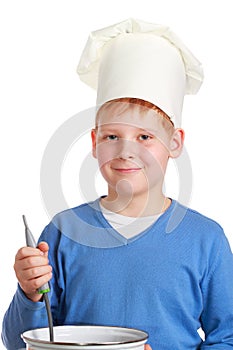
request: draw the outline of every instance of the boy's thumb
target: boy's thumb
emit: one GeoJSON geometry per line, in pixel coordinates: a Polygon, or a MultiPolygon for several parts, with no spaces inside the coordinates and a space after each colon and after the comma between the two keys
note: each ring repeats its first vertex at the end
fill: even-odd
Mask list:
{"type": "Polygon", "coordinates": [[[45,253],[48,252],[49,248],[49,245],[45,242],[40,242],[38,245],[38,249],[39,249],[43,252],[45,253]]]}

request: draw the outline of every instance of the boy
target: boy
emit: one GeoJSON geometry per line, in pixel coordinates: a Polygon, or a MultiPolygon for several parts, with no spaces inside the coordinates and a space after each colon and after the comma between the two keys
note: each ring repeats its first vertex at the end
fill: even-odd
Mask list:
{"type": "Polygon", "coordinates": [[[108,185],[108,194],[96,200],[58,214],[42,233],[38,249],[21,248],[16,255],[15,268],[19,286],[3,322],[3,341],[8,350],[24,347],[19,335],[25,330],[47,326],[45,307],[35,290],[50,279],[51,287],[50,297],[55,325],[74,324],[97,324],[133,327],[145,330],[149,333],[149,342],[154,350],[189,349],[233,349],[233,265],[231,250],[221,227],[213,221],[165,196],[163,192],[163,180],[169,158],[176,158],[181,154],[185,132],[179,127],[184,93],[194,93],[199,89],[203,75],[199,63],[181,42],[168,28],[132,20],[128,20],[114,26],[92,33],[79,64],[78,71],[82,79],[98,90],[96,124],[91,134],[92,140],[93,156],[97,158],[101,172],[108,185]],[[205,333],[205,340],[200,339],[197,330],[201,327],[205,333]]]}

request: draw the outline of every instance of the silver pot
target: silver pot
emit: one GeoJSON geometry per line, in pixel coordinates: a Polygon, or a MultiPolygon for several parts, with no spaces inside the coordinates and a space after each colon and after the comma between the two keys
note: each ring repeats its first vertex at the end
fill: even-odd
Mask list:
{"type": "Polygon", "coordinates": [[[143,350],[148,337],[147,333],[143,331],[131,328],[114,327],[104,326],[56,326],[54,329],[54,342],[49,342],[49,329],[47,328],[36,329],[27,331],[22,334],[22,338],[27,345],[27,349],[32,350],[45,350],[58,349],[69,350],[73,349],[100,350],[117,350],[121,349],[128,350],[143,350]]]}

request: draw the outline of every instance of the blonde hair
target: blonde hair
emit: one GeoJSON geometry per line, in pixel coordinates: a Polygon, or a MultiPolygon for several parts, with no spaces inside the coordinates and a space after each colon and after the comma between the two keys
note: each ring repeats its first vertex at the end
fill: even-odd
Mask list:
{"type": "Polygon", "coordinates": [[[121,112],[123,113],[126,108],[128,108],[128,106],[126,106],[122,103],[122,105],[120,105],[120,101],[121,102],[125,102],[129,104],[134,104],[143,107],[143,112],[148,112],[148,109],[151,109],[155,111],[158,115],[162,117],[161,119],[162,125],[167,131],[171,131],[171,133],[174,129],[174,124],[168,115],[161,109],[157,106],[152,103],[142,99],[137,98],[133,98],[123,97],[125,98],[120,98],[112,100],[109,101],[103,104],[99,109],[96,115],[96,128],[97,126],[100,112],[107,109],[109,113],[113,112],[113,108],[115,109],[116,106],[115,103],[119,103],[119,106],[123,107],[122,108],[121,112]]]}

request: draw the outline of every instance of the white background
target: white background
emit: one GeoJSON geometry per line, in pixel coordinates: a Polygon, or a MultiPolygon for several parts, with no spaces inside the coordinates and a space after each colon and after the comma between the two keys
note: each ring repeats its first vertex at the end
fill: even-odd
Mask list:
{"type": "MultiPolygon", "coordinates": [[[[186,148],[191,159],[193,179],[192,196],[188,205],[219,222],[224,228],[232,247],[233,246],[231,200],[233,193],[232,184],[233,172],[231,164],[232,160],[232,87],[233,72],[232,27],[232,18],[231,1],[175,0],[145,0],[141,1],[117,0],[80,1],[76,0],[9,0],[0,2],[0,33],[1,37],[0,50],[0,85],[1,177],[0,188],[1,208],[0,301],[0,322],[14,293],[17,283],[13,269],[14,257],[18,248],[24,245],[24,229],[21,214],[26,214],[31,228],[37,238],[50,219],[42,202],[40,190],[40,167],[44,149],[55,130],[66,120],[78,112],[93,106],[95,102],[95,92],[80,82],[75,70],[90,31],[110,25],[132,17],[151,22],[169,25],[202,63],[205,71],[205,81],[198,95],[186,97],[183,116],[183,126],[186,132],[186,148]]],[[[62,182],[65,196],[69,205],[75,206],[84,200],[79,192],[77,177],[79,164],[90,147],[91,143],[85,141],[85,145],[75,147],[76,153],[68,155],[64,167],[62,182]]],[[[178,196],[176,169],[171,170],[167,187],[168,195],[178,196]]]]}

